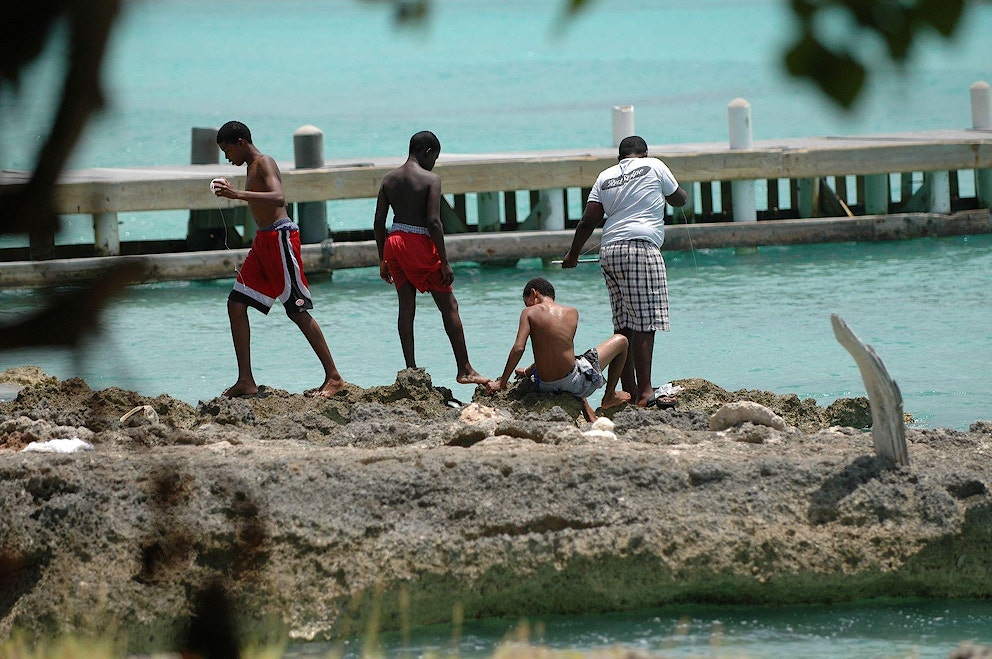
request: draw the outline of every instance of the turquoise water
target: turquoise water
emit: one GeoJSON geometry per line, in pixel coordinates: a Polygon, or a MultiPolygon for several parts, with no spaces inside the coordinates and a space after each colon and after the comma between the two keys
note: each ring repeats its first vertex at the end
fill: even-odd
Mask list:
{"type": "MultiPolygon", "coordinates": [[[[654,375],[656,385],[678,378],[703,377],[727,389],[756,388],[814,398],[823,406],[842,396],[865,395],[858,367],[833,336],[829,314],[839,313],[861,339],[872,345],[902,389],[905,409],[922,425],[965,429],[975,420],[992,418],[992,379],[988,375],[992,346],[988,329],[992,322],[992,235],[868,244],[840,244],[763,248],[750,255],[729,250],[706,250],[668,254],[672,331],[657,335],[654,375]]],[[[78,357],[50,350],[0,353],[0,366],[35,362],[61,377],[79,373],[96,389],[115,385],[154,395],[165,392],[191,403],[212,398],[234,382],[236,374],[225,303],[232,281],[170,283],[135,287],[108,311],[105,334],[78,357]]],[[[576,343],[583,350],[612,333],[608,299],[598,265],[586,263],[572,271],[544,267],[535,258],[508,269],[457,265],[455,284],[472,364],[487,377],[498,377],[515,336],[523,284],[533,276],[546,276],[555,285],[559,300],[581,311],[576,343]]],[[[391,384],[403,363],[395,328],[396,298],[393,287],[380,281],[375,268],[343,271],[310,282],[316,312],[343,377],[364,387],[391,384]]],[[[259,383],[299,392],[319,384],[323,372],[302,336],[278,309],[266,317],[252,313],[253,362],[259,383]]],[[[435,384],[449,387],[463,401],[471,397],[474,388],[456,383],[454,361],[431,298],[421,295],[416,323],[418,363],[429,371],[435,384]]],[[[14,319],[37,300],[33,292],[0,292],[0,322],[14,319]]]]}
{"type": "Polygon", "coordinates": [[[622,647],[672,658],[687,658],[840,659],[943,659],[963,641],[989,644],[992,640],[992,601],[965,601],[961,602],[887,602],[778,608],[758,607],[675,606],[661,609],[593,616],[551,616],[541,619],[468,621],[460,628],[440,626],[380,635],[373,640],[367,637],[337,644],[314,644],[290,647],[286,657],[369,656],[369,647],[377,647],[385,657],[457,656],[466,659],[490,657],[497,645],[525,639],[541,647],[563,650],[579,647],[589,650],[609,650],[622,647]]]}
{"type": "MultiPolygon", "coordinates": [[[[326,158],[363,159],[404,154],[410,134],[426,128],[438,133],[446,154],[610,146],[612,105],[634,104],[637,130],[653,145],[727,141],[727,103],[740,96],[751,102],[755,140],[970,127],[969,86],[989,78],[992,3],[970,3],[957,40],[947,43],[927,34],[904,68],[878,58],[869,89],[850,114],[835,109],[807,84],[785,76],[779,60],[793,26],[781,0],[601,0],[559,32],[562,0],[435,0],[432,21],[424,30],[396,30],[387,3],[356,0],[131,0],[114,36],[105,69],[109,105],[88,127],[72,160],[72,167],[156,166],[188,163],[190,129],[238,118],[252,127],[256,143],[283,163],[292,161],[292,132],[309,123],[324,130],[326,158]]],[[[973,420],[991,418],[992,237],[978,237],[761,249],[749,255],[721,249],[668,255],[673,330],[657,337],[655,383],[700,376],[729,389],[756,388],[814,397],[820,404],[865,391],[856,365],[833,337],[829,316],[839,312],[862,339],[873,345],[902,390],[906,408],[924,425],[966,429],[973,420]]],[[[667,650],[678,656],[943,657],[961,639],[989,642],[989,608],[972,602],[916,605],[742,610],[686,610],[546,620],[540,640],[571,648],[624,644],[667,650]],[[676,632],[676,620],[690,615],[689,633],[676,632]]],[[[167,393],[192,403],[215,396],[234,381],[235,369],[224,302],[231,281],[139,286],[114,305],[105,319],[105,333],[78,356],[54,350],[0,353],[0,368],[34,363],[61,377],[82,376],[94,387],[120,386],[151,395],[167,393]]],[[[456,288],[473,365],[486,375],[498,375],[513,339],[524,281],[539,273],[553,280],[561,301],[580,309],[579,346],[594,345],[611,331],[605,289],[595,264],[562,273],[530,259],[508,269],[456,266],[456,288]]],[[[395,294],[370,268],[313,280],[316,314],[344,377],[362,386],[390,384],[403,363],[395,329],[395,294]]],[[[60,66],[56,45],[26,76],[17,97],[0,87],[0,168],[30,169],[54,109],[60,66]]],[[[254,363],[258,382],[298,392],[320,383],[321,370],[302,337],[278,310],[269,317],[252,316],[254,363]]],[[[455,383],[453,360],[429,298],[421,298],[417,324],[419,363],[462,400],[473,390],[455,383]]],[[[187,224],[184,213],[121,214],[123,239],[182,238],[187,224]]],[[[486,621],[464,626],[460,653],[485,652],[518,621],[486,621]]],[[[329,218],[334,230],[371,226],[369,203],[330,205],[329,218]]],[[[0,322],[12,321],[39,304],[35,293],[0,290],[0,322]]],[[[92,240],[89,218],[70,218],[60,242],[92,240]]],[[[451,629],[418,631],[421,648],[448,648],[451,629]]],[[[845,23],[837,17],[826,28],[836,33],[845,23]]],[[[850,42],[877,47],[857,34],[850,42]]]]}
{"type": "MultiPolygon", "coordinates": [[[[957,38],[947,43],[925,32],[908,63],[900,68],[877,56],[868,89],[850,113],[837,109],[807,83],[786,76],[780,60],[794,26],[786,4],[778,0],[600,0],[569,23],[561,22],[565,0],[434,0],[432,17],[424,29],[396,29],[389,3],[358,0],[130,0],[114,35],[104,70],[109,106],[87,128],[72,160],[72,167],[125,167],[188,163],[191,128],[238,118],[252,127],[256,144],[282,162],[293,162],[292,133],[308,123],[324,130],[326,157],[352,159],[404,155],[410,134],[427,127],[439,135],[444,152],[460,153],[602,147],[612,144],[611,107],[630,103],[635,106],[635,129],[653,145],[727,141],[727,103],[740,96],[751,102],[755,139],[970,127],[969,86],[990,76],[987,35],[992,26],[992,5],[970,2],[957,38]]],[[[53,47],[25,80],[17,97],[0,92],[0,168],[30,168],[53,112],[61,60],[53,47]]],[[[184,213],[130,213],[120,215],[122,239],[184,238],[184,213]]],[[[371,204],[330,205],[329,221],[333,230],[370,226],[371,204]]],[[[92,241],[91,219],[75,216],[60,241],[92,241]]],[[[849,25],[839,17],[823,26],[835,35],[849,25]]],[[[877,51],[874,40],[860,37],[849,41],[877,51]]]]}

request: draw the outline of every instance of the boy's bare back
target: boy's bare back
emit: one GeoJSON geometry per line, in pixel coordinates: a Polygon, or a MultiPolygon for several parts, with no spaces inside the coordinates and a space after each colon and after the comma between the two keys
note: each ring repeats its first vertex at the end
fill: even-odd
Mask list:
{"type": "Polygon", "coordinates": [[[575,365],[574,340],[578,322],[578,311],[574,308],[556,303],[550,300],[546,300],[542,303],[525,308],[522,312],[529,325],[535,367],[542,380],[549,381],[560,379],[572,371],[575,365]]]}
{"type": "Polygon", "coordinates": [[[416,226],[427,227],[432,219],[439,220],[440,214],[440,201],[441,179],[436,173],[423,169],[415,160],[408,160],[405,164],[385,175],[382,181],[381,188],[394,214],[393,222],[416,226]]]}

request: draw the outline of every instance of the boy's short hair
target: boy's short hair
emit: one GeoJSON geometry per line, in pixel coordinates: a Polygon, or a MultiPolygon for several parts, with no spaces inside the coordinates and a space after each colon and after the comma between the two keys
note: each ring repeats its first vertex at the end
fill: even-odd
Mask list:
{"type": "Polygon", "coordinates": [[[411,136],[409,147],[409,155],[415,155],[429,148],[434,149],[436,152],[440,152],[441,146],[439,140],[433,132],[429,131],[421,131],[411,136]]]}
{"type": "Polygon", "coordinates": [[[249,128],[243,123],[236,121],[228,121],[218,130],[216,140],[218,144],[236,144],[239,139],[244,139],[247,143],[251,144],[252,140],[249,128]]]}
{"type": "Polygon", "coordinates": [[[528,281],[523,290],[523,297],[527,298],[533,289],[539,293],[554,300],[555,298],[555,291],[553,285],[546,279],[538,277],[528,281]]]}
{"type": "Polygon", "coordinates": [[[642,137],[634,135],[624,138],[619,145],[619,158],[625,158],[634,155],[648,153],[648,148],[646,142],[642,137]]]}

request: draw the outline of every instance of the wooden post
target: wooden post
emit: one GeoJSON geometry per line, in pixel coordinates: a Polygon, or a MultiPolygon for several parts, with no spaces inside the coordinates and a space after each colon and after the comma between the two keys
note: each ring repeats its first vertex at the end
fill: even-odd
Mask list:
{"type": "Polygon", "coordinates": [[[613,146],[618,148],[621,141],[626,137],[635,135],[634,124],[634,107],[631,105],[623,105],[612,107],[612,124],[613,146]]]}
{"type": "MultiPolygon", "coordinates": [[[[971,101],[973,130],[992,130],[992,88],[986,81],[979,81],[972,84],[971,89],[971,101]]],[[[988,208],[992,207],[992,170],[986,169],[975,170],[976,184],[976,193],[981,207],[988,208]]]]}
{"type": "Polygon", "coordinates": [[[890,192],[889,177],[887,174],[877,174],[864,176],[865,186],[865,196],[864,203],[866,215],[874,215],[887,214],[889,207],[889,196],[890,192]]]}
{"type": "Polygon", "coordinates": [[[905,437],[905,424],[903,416],[903,403],[900,389],[873,348],[859,339],[839,315],[831,314],[831,321],[835,336],[840,344],[852,355],[859,369],[868,395],[872,418],[872,436],[876,455],[903,466],[909,466],[908,446],[905,437]]]}
{"type": "MultiPolygon", "coordinates": [[[[744,98],[736,98],[728,105],[728,115],[730,150],[749,150],[752,146],[751,106],[744,98]]],[[[755,184],[753,180],[733,180],[731,188],[733,222],[752,222],[757,220],[757,216],[755,196],[755,184]]]]}
{"type": "Polygon", "coordinates": [[[516,190],[503,191],[504,209],[504,224],[506,230],[515,230],[517,226],[516,190]]]}
{"type": "MultiPolygon", "coordinates": [[[[304,125],[296,130],[293,135],[295,169],[317,169],[324,166],[323,145],[323,134],[320,129],[312,125],[304,125]]],[[[327,221],[326,202],[320,201],[298,203],[296,222],[300,229],[300,239],[303,244],[319,243],[329,238],[329,231],[327,221]]]]}
{"type": "Polygon", "coordinates": [[[495,232],[500,231],[499,193],[495,192],[483,192],[477,194],[477,205],[478,215],[477,220],[479,232],[495,232]]]}
{"type": "Polygon", "coordinates": [[[120,245],[118,215],[114,212],[93,214],[94,236],[94,247],[96,256],[120,256],[120,245]]]}
{"type": "Polygon", "coordinates": [[[819,178],[804,178],[798,180],[798,200],[799,218],[811,218],[817,215],[818,200],[819,178]]]}

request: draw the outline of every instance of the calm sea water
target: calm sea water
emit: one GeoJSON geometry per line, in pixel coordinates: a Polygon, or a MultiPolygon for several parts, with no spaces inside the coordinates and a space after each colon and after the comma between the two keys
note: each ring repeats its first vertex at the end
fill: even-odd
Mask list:
{"type": "MultiPolygon", "coordinates": [[[[112,42],[105,69],[109,106],[87,129],[72,161],[72,167],[156,166],[188,163],[190,129],[237,118],[252,127],[256,144],[282,162],[292,162],[292,131],[309,123],[323,129],[328,159],[403,155],[411,133],[427,128],[439,134],[445,153],[464,153],[610,146],[612,105],[634,104],[637,130],[652,144],[726,141],[726,104],[741,96],[751,102],[755,139],[970,127],[969,85],[992,77],[987,36],[992,26],[992,4],[971,3],[957,39],[948,43],[926,34],[906,67],[895,67],[877,57],[870,87],[852,112],[838,111],[807,84],[785,77],[779,60],[793,27],[785,3],[775,0],[601,0],[569,23],[560,23],[563,0],[435,0],[430,23],[421,29],[397,30],[388,4],[352,0],[145,0],[129,2],[112,42]]],[[[668,255],[674,330],[657,338],[655,384],[685,377],[704,377],[726,388],[757,388],[814,397],[820,404],[865,391],[855,363],[833,337],[829,315],[838,312],[877,352],[902,388],[906,409],[923,425],[965,429],[973,420],[991,418],[992,237],[978,237],[761,249],[751,254],[712,250],[668,255]]],[[[546,621],[545,639],[580,648],[622,643],[669,649],[679,655],[943,657],[957,640],[988,634],[990,612],[946,604],[889,608],[655,613],[546,621]],[[675,637],[674,620],[689,614],[691,632],[675,637]]],[[[104,332],[78,356],[51,350],[0,353],[0,367],[36,363],[60,377],[83,376],[93,387],[122,386],[153,396],[165,392],[191,403],[219,394],[236,377],[224,302],[231,281],[137,286],[108,311],[104,332]]],[[[523,282],[539,273],[554,281],[561,301],[580,308],[579,346],[594,345],[611,331],[605,290],[595,264],[562,273],[528,259],[509,269],[456,266],[456,286],[472,362],[483,374],[498,375],[513,339],[523,282]]],[[[312,280],[316,312],[344,377],[362,386],[390,384],[403,361],[395,332],[395,294],[370,268],[312,280]]],[[[62,66],[55,42],[13,95],[9,86],[0,87],[0,168],[30,169],[52,115],[62,66]]],[[[320,383],[320,367],[295,328],[277,313],[253,317],[253,355],[258,382],[297,392],[320,383]]],[[[473,389],[454,383],[454,363],[429,298],[423,298],[417,319],[418,359],[438,383],[466,400],[473,389]]],[[[186,229],[184,213],[121,214],[123,239],[180,238],[186,229]]],[[[329,208],[332,230],[371,226],[371,205],[359,201],[329,208]]],[[[12,321],[38,305],[37,293],[0,290],[0,322],[12,321]]],[[[495,620],[463,631],[483,649],[504,636],[507,624],[495,620]]],[[[89,218],[69,218],[60,242],[91,241],[89,218]]],[[[823,27],[836,38],[851,38],[847,21],[835,15],[823,27]]],[[[443,647],[450,630],[426,631],[422,647],[443,647]]],[[[25,244],[22,238],[2,238],[4,245],[25,244]]]]}
{"type": "MultiPolygon", "coordinates": [[[[864,395],[864,386],[855,362],[834,338],[829,314],[839,313],[861,339],[872,345],[902,389],[905,409],[922,425],[965,429],[975,420],[992,418],[992,379],[988,375],[992,346],[988,329],[992,322],[992,235],[868,244],[838,244],[764,248],[753,254],[738,254],[729,249],[674,253],[667,255],[673,331],[657,336],[654,376],[657,385],[677,378],[704,377],[727,389],[757,388],[815,398],[822,406],[844,396],[864,395]]],[[[156,284],[134,287],[106,313],[105,332],[79,356],[50,350],[0,353],[0,366],[33,362],[62,377],[78,373],[97,389],[115,385],[154,395],[165,392],[194,404],[220,394],[236,377],[225,303],[232,281],[156,284]]],[[[481,373],[497,377],[515,336],[523,284],[533,276],[545,276],[555,285],[559,300],[581,311],[576,343],[583,350],[612,333],[609,305],[598,264],[586,264],[567,272],[531,258],[506,269],[457,264],[455,288],[472,363],[481,373]]],[[[343,377],[365,387],[392,383],[403,362],[395,330],[396,298],[393,287],[379,280],[376,269],[357,269],[311,280],[316,312],[343,377]]],[[[266,317],[252,313],[253,361],[258,382],[296,392],[319,384],[323,373],[304,338],[278,309],[266,317]]],[[[455,383],[455,364],[431,298],[421,295],[416,323],[418,364],[426,368],[437,385],[450,387],[464,401],[474,388],[455,383]]],[[[0,322],[13,320],[40,301],[34,292],[0,292],[0,322]]]]}
{"type": "Polygon", "coordinates": [[[686,606],[595,616],[551,616],[538,620],[514,620],[498,619],[466,622],[462,627],[440,626],[360,638],[337,644],[312,644],[289,647],[287,658],[341,656],[349,658],[367,656],[407,657],[454,656],[470,659],[490,657],[500,644],[525,640],[544,648],[566,650],[577,647],[607,651],[622,647],[672,658],[853,659],[943,659],[963,641],[988,643],[992,638],[992,601],[939,602],[906,602],[788,607],[686,606]]]}

